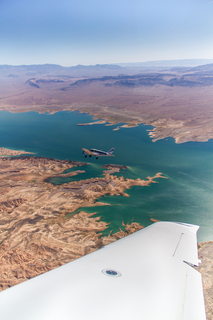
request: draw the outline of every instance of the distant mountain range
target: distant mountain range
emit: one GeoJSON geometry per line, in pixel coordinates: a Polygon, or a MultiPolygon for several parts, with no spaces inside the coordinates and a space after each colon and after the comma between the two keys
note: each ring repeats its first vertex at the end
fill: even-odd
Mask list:
{"type": "Polygon", "coordinates": [[[18,66],[6,65],[0,65],[0,73],[6,75],[10,77],[16,77],[22,75],[35,76],[47,74],[46,75],[62,76],[62,75],[74,77],[89,76],[95,75],[99,76],[108,75],[115,75],[120,73],[123,67],[116,65],[111,64],[107,64],[99,65],[101,64],[87,66],[83,65],[79,65],[70,67],[64,67],[59,65],[53,64],[44,64],[40,65],[22,65],[18,66]]]}
{"type": "Polygon", "coordinates": [[[27,83],[38,88],[40,83],[55,82],[63,82],[67,78],[78,78],[78,80],[70,86],[81,86],[96,81],[102,81],[106,86],[115,85],[132,87],[135,86],[152,86],[156,84],[161,84],[169,86],[204,86],[213,84],[213,63],[209,64],[200,65],[199,62],[208,61],[210,60],[175,60],[171,61],[153,61],[153,66],[148,67],[149,63],[141,63],[141,66],[134,64],[129,64],[129,66],[124,66],[111,64],[95,65],[88,66],[80,65],[69,67],[65,67],[53,64],[35,65],[22,65],[18,66],[0,65],[0,76],[5,77],[10,77],[11,81],[16,78],[23,77],[27,83]],[[190,64],[194,64],[199,64],[191,68],[190,64]],[[173,67],[168,67],[170,63],[173,67]],[[134,67],[130,67],[130,65],[135,65],[134,67]]]}
{"type": "Polygon", "coordinates": [[[171,67],[194,67],[213,63],[213,59],[183,59],[179,60],[168,60],[150,61],[144,62],[124,63],[117,63],[118,66],[125,67],[160,67],[158,68],[166,67],[170,68],[171,67]]]}
{"type": "Polygon", "coordinates": [[[30,71],[34,71],[39,72],[37,71],[46,72],[53,71],[82,70],[118,70],[123,68],[146,67],[161,67],[159,68],[166,67],[170,68],[173,67],[197,67],[199,66],[213,64],[213,59],[183,59],[181,60],[163,60],[155,61],[139,62],[127,63],[107,64],[85,65],[78,65],[74,66],[66,67],[56,64],[49,64],[23,65],[17,65],[19,66],[11,65],[0,65],[0,70],[6,70],[12,69],[30,71]]]}
{"type": "MultiPolygon", "coordinates": [[[[205,66],[203,66],[203,70],[200,66],[199,69],[195,68],[191,68],[184,74],[175,76],[177,75],[166,73],[148,73],[132,75],[123,75],[123,74],[116,76],[106,76],[99,78],[90,78],[78,80],[70,85],[70,87],[82,87],[87,85],[93,82],[102,82],[106,86],[121,86],[133,88],[134,87],[151,86],[160,85],[171,86],[171,87],[175,86],[194,87],[209,86],[213,85],[213,64],[209,65],[209,69],[205,66]]],[[[66,91],[68,87],[60,89],[66,91]]]]}

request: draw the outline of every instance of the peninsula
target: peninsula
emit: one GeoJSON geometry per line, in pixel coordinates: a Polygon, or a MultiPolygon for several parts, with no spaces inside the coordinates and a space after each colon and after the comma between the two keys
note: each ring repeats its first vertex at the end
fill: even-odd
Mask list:
{"type": "Polygon", "coordinates": [[[34,154],[30,152],[21,151],[13,150],[1,147],[0,150],[0,157],[5,156],[16,156],[24,154],[34,154]]]}
{"type": "MultiPolygon", "coordinates": [[[[96,200],[107,194],[129,196],[124,191],[134,185],[143,186],[148,186],[152,183],[156,183],[158,178],[164,178],[160,172],[153,177],[149,177],[145,180],[137,179],[125,179],[111,174],[127,167],[116,165],[106,165],[103,178],[93,178],[89,180],[74,181],[60,185],[54,185],[46,181],[53,177],[68,175],[62,173],[68,169],[82,166],[87,164],[66,160],[59,160],[30,156],[22,156],[18,157],[0,157],[0,256],[1,260],[0,291],[80,257],[124,236],[142,228],[142,226],[135,222],[124,226],[126,231],[121,230],[115,234],[110,234],[103,238],[101,232],[108,227],[106,222],[101,221],[100,217],[95,217],[91,214],[81,211],[76,214],[72,214],[79,208],[87,206],[94,206],[95,211],[96,200]]],[[[77,174],[82,171],[77,168],[71,174],[77,174]]]]}

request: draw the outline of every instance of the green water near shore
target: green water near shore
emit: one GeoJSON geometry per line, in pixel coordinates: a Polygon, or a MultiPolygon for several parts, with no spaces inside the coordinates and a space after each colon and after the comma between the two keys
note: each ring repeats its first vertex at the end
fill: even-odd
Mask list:
{"type": "Polygon", "coordinates": [[[130,223],[135,220],[145,226],[151,223],[150,218],[171,221],[178,221],[188,223],[197,224],[201,227],[198,233],[198,241],[213,240],[213,141],[201,143],[191,142],[180,144],[175,144],[174,139],[170,138],[153,143],[149,137],[147,131],[151,127],[142,125],[129,129],[122,128],[118,131],[113,131],[114,126],[95,125],[91,126],[77,126],[78,123],[92,122],[92,117],[86,114],[80,114],[73,112],[61,112],[51,115],[32,112],[12,114],[3,110],[0,114],[0,146],[17,150],[24,150],[28,152],[34,152],[36,156],[49,157],[59,159],[66,159],[83,162],[89,162],[88,166],[74,168],[87,171],[72,178],[56,179],[54,183],[61,183],[75,180],[88,179],[95,177],[101,177],[103,172],[102,165],[112,163],[128,166],[128,170],[118,173],[126,178],[139,178],[143,179],[149,176],[154,176],[157,172],[161,172],[169,179],[157,179],[158,184],[152,184],[148,187],[133,187],[126,191],[130,197],[116,196],[106,196],[97,201],[109,203],[111,206],[102,206],[91,208],[83,208],[88,212],[96,212],[102,219],[110,224],[106,234],[111,230],[117,231],[122,225],[122,221],[130,223]],[[81,147],[108,150],[113,146],[115,157],[85,158],[81,151],[81,147]]]}

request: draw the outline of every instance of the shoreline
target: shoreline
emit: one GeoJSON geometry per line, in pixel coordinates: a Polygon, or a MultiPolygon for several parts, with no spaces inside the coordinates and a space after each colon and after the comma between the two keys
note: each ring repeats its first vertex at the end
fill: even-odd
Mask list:
{"type": "Polygon", "coordinates": [[[0,148],[0,157],[9,156],[16,156],[24,154],[35,154],[31,152],[27,152],[22,150],[15,150],[7,148],[1,147],[0,148]]]}
{"type": "Polygon", "coordinates": [[[124,169],[124,166],[109,165],[104,168],[106,172],[104,178],[94,178],[66,183],[62,185],[54,185],[45,181],[48,177],[59,176],[67,169],[85,165],[85,163],[32,156],[24,156],[20,157],[0,157],[0,215],[1,219],[0,234],[0,256],[2,262],[0,268],[0,291],[78,258],[118,239],[142,228],[137,222],[125,225],[123,224],[125,231],[121,230],[114,234],[103,237],[101,232],[108,228],[108,224],[99,217],[92,217],[96,213],[91,214],[81,211],[68,217],[67,214],[86,206],[97,206],[96,201],[107,194],[127,196],[125,190],[134,185],[148,186],[152,183],[156,183],[155,178],[164,178],[160,172],[152,177],[147,177],[147,180],[135,179],[126,179],[111,175],[116,170],[124,169]]]}
{"type": "Polygon", "coordinates": [[[131,121],[131,117],[123,114],[116,115],[116,120],[112,119],[113,115],[104,114],[104,112],[99,111],[99,113],[94,112],[93,107],[89,108],[88,106],[77,109],[76,107],[68,106],[66,108],[60,109],[59,107],[54,110],[49,110],[43,109],[43,105],[35,109],[27,108],[27,110],[19,109],[13,110],[3,109],[2,110],[0,106],[0,111],[7,111],[11,113],[22,113],[34,111],[40,114],[47,113],[49,116],[58,112],[77,112],[80,114],[88,114],[93,117],[94,121],[86,123],[77,123],[78,126],[87,126],[102,124],[106,126],[118,125],[113,131],[121,130],[119,129],[124,128],[133,128],[139,125],[144,125],[153,127],[147,131],[150,139],[154,142],[165,139],[170,137],[174,139],[175,143],[178,144],[189,142],[206,142],[213,139],[213,132],[209,129],[210,127],[206,125],[207,129],[202,129],[198,126],[192,127],[188,120],[175,120],[171,118],[166,119],[164,118],[160,118],[156,120],[150,120],[145,118],[147,117],[142,118],[136,115],[131,121]],[[119,123],[123,123],[121,126],[119,123]]]}
{"type": "MultiPolygon", "coordinates": [[[[85,163],[32,156],[24,156],[22,157],[0,157],[0,188],[1,192],[0,207],[1,224],[0,235],[0,256],[2,262],[0,268],[0,291],[76,259],[143,228],[139,223],[135,222],[126,225],[122,222],[124,229],[114,233],[110,232],[106,237],[101,233],[108,228],[108,224],[99,217],[94,217],[95,213],[87,213],[81,210],[67,217],[67,212],[79,209],[87,205],[94,207],[102,205],[110,205],[103,202],[96,202],[103,194],[103,189],[105,194],[126,196],[125,190],[134,185],[147,186],[151,183],[156,183],[155,178],[165,178],[160,172],[152,177],[148,177],[144,180],[138,179],[123,179],[125,178],[110,175],[128,167],[120,165],[107,165],[103,166],[105,177],[70,182],[56,187],[50,183],[46,183],[43,168],[47,168],[48,177],[60,176],[63,171],[76,166],[86,165],[85,163]]],[[[207,241],[199,244],[199,257],[203,262],[197,269],[202,274],[207,316],[207,319],[211,319],[211,311],[213,287],[213,274],[212,270],[213,252],[213,241],[207,241]]],[[[150,222],[159,221],[150,216],[150,222]]]]}

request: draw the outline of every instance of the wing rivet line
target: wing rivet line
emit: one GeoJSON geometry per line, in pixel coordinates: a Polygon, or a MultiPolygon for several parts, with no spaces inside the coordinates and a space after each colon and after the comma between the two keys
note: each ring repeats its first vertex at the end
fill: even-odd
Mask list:
{"type": "Polygon", "coordinates": [[[181,239],[184,234],[185,233],[181,233],[178,243],[172,256],[174,257],[176,253],[178,247],[180,243],[181,239]]]}
{"type": "Polygon", "coordinates": [[[122,275],[121,272],[111,269],[105,269],[101,271],[103,272],[102,273],[105,275],[113,277],[120,277],[122,275]]]}

